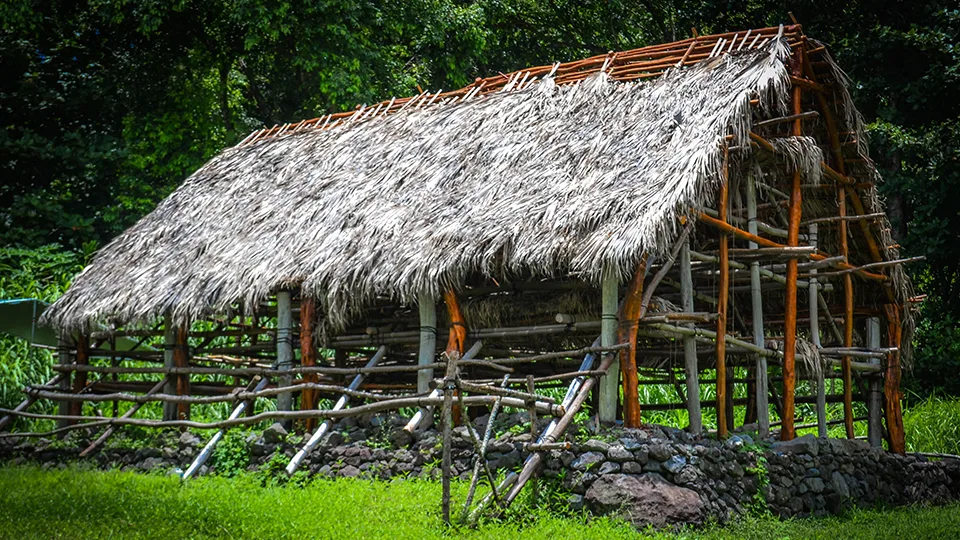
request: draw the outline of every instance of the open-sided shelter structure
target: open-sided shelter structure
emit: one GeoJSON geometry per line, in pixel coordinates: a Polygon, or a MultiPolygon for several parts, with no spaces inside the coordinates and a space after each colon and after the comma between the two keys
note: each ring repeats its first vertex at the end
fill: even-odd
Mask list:
{"type": "MultiPolygon", "coordinates": [[[[202,425],[187,421],[190,403],[278,395],[278,409],[253,418],[339,418],[350,411],[451,404],[454,388],[465,407],[501,403],[559,417],[539,443],[551,445],[593,389],[599,421],[639,426],[645,409],[687,409],[690,431],[714,429],[724,437],[739,417],[765,433],[779,424],[780,438],[794,437],[798,404],[809,404],[821,436],[827,435],[826,403],[844,403],[846,436],[853,437],[858,401],[866,402],[871,442],[904,451],[899,402],[900,364],[909,358],[911,289],[875,188],[878,176],[844,75],[822,45],[796,25],[705,36],[480,79],[466,88],[393,100],[256,132],[212,159],[148,215],[101,250],[44,318],[63,332],[61,378],[28,393],[65,403],[64,423],[81,422],[79,402],[117,399],[136,391],[140,402],[165,401],[168,425],[229,426],[249,419],[202,425]],[[121,335],[166,341],[154,351],[111,353],[109,340],[121,335]],[[676,404],[641,404],[638,387],[656,383],[677,391],[676,404]],[[355,409],[317,410],[318,398],[341,396],[372,403],[355,409]],[[123,380],[130,373],[156,373],[165,379],[149,382],[123,380]],[[541,389],[570,385],[560,403],[541,389]],[[700,399],[706,385],[715,387],[715,399],[700,399]],[[716,409],[707,426],[701,409],[716,409]],[[434,368],[448,370],[437,386],[434,368]],[[344,375],[359,375],[348,389],[344,375]],[[222,376],[200,384],[196,376],[222,376]]],[[[132,417],[96,420],[107,426],[141,422],[132,417]]]]}

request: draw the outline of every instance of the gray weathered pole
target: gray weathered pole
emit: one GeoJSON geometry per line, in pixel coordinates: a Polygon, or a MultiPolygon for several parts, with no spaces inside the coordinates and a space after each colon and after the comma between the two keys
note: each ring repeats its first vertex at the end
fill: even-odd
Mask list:
{"type": "MultiPolygon", "coordinates": [[[[166,315],[163,322],[164,328],[164,348],[163,355],[165,368],[170,369],[175,367],[175,360],[174,349],[176,346],[176,329],[171,316],[166,315]]],[[[162,420],[169,421],[177,420],[178,404],[174,402],[163,402],[163,407],[162,420]]],[[[170,376],[164,385],[163,392],[168,395],[177,395],[177,389],[176,377],[170,376]]]]}
{"type": "MultiPolygon", "coordinates": [[[[758,426],[761,437],[768,437],[770,425],[768,397],[769,393],[768,384],[767,359],[762,355],[756,355],[756,401],[758,426]]],[[[763,348],[765,344],[762,297],[759,261],[753,261],[750,265],[751,299],[753,338],[754,345],[763,348]]],[[[757,217],[756,182],[755,174],[752,172],[747,175],[746,192],[748,219],[748,232],[758,235],[757,217]]],[[[750,241],[747,246],[751,249],[757,249],[759,245],[750,241]]]]}
{"type": "MultiPolygon", "coordinates": [[[[601,346],[606,347],[616,345],[618,325],[618,294],[619,280],[616,269],[612,264],[604,269],[602,284],[601,346]]],[[[601,424],[613,424],[615,420],[620,389],[619,380],[619,364],[614,362],[600,381],[599,390],[599,396],[598,419],[601,424]]]]}
{"type": "MultiPolygon", "coordinates": [[[[699,375],[696,342],[694,336],[685,336],[682,338],[684,351],[684,361],[686,377],[687,405],[691,433],[699,435],[702,431],[702,416],[700,400],[699,375]]],[[[682,308],[685,312],[693,312],[695,308],[694,301],[689,238],[681,247],[680,260],[682,308]]]]}
{"type": "MultiPolygon", "coordinates": [[[[822,347],[820,338],[818,305],[818,298],[819,288],[816,276],[817,271],[814,267],[810,272],[811,276],[809,281],[808,294],[810,326],[810,333],[813,344],[818,350],[822,347]]],[[[821,366],[814,373],[816,380],[816,399],[818,436],[825,439],[828,435],[827,428],[826,394],[825,383],[823,370],[825,367],[821,366]]],[[[817,223],[811,223],[808,232],[810,246],[817,247],[818,237],[818,227],[817,223]]]]}
{"type": "MultiPolygon", "coordinates": [[[[420,338],[418,364],[425,365],[433,363],[436,357],[437,323],[436,301],[431,295],[423,293],[418,297],[420,324],[420,338]]],[[[417,382],[417,392],[424,395],[430,391],[430,384],[434,375],[433,369],[418,371],[417,382]]]]}
{"type": "MultiPolygon", "coordinates": [[[[60,331],[58,345],[58,363],[62,365],[67,365],[72,362],[71,351],[72,340],[67,332],[60,331]]],[[[71,380],[72,378],[70,373],[65,373],[59,384],[61,392],[69,392],[71,389],[71,380]]],[[[66,416],[71,414],[71,404],[67,401],[60,401],[58,404],[58,414],[62,416],[66,416]]],[[[65,420],[58,420],[58,428],[62,428],[68,426],[69,422],[65,420]]]]}
{"type": "MultiPolygon", "coordinates": [[[[871,447],[881,447],[883,436],[881,419],[883,415],[883,399],[882,385],[878,374],[869,376],[867,401],[868,415],[868,441],[871,447]]],[[[880,319],[876,317],[871,317],[866,319],[866,340],[868,349],[876,349],[880,347],[880,319]]],[[[880,364],[880,360],[872,358],[868,362],[875,364],[880,364]]]]}
{"type": "MultiPolygon", "coordinates": [[[[292,315],[291,304],[291,296],[289,291],[278,291],[277,296],[277,369],[281,371],[288,371],[292,369],[293,355],[293,348],[291,338],[292,315]]],[[[292,411],[293,392],[285,392],[277,395],[277,411],[292,411]]],[[[281,375],[278,379],[279,386],[285,387],[292,385],[292,375],[281,375]]],[[[282,423],[289,425],[290,421],[288,420],[282,423]]]]}

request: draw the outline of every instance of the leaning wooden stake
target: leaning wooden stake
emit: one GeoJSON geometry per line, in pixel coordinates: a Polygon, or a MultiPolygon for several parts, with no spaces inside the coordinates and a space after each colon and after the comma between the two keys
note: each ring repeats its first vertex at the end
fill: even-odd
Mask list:
{"type": "MultiPolygon", "coordinates": [[[[726,350],[726,343],[722,336],[726,336],[727,310],[729,291],[728,236],[721,230],[719,237],[719,273],[717,317],[716,363],[717,429],[719,437],[724,437],[728,434],[727,417],[726,350]]],[[[720,188],[720,192],[718,212],[720,221],[726,224],[729,193],[728,150],[725,145],[722,171],[723,181],[720,188]]]]}
{"type": "MultiPolygon", "coordinates": [[[[759,432],[762,437],[767,437],[770,429],[768,375],[767,360],[764,355],[756,355],[756,370],[755,399],[759,432]]],[[[759,261],[753,261],[750,266],[753,343],[762,349],[765,345],[763,306],[759,261]]],[[[748,219],[748,232],[754,235],[758,235],[757,218],[756,185],[756,175],[752,172],[747,175],[746,192],[748,219]]],[[[754,242],[749,242],[747,246],[751,249],[758,249],[759,245],[754,242]]]]}
{"type": "MultiPolygon", "coordinates": [[[[89,455],[112,435],[117,430],[116,426],[110,426],[93,442],[84,450],[78,456],[82,458],[89,455]]],[[[145,396],[150,396],[160,391],[166,384],[168,378],[164,377],[154,386],[148,390],[145,396]]],[[[143,403],[134,403],[120,418],[131,418],[143,405],[143,403]]]]}
{"type": "Polygon", "coordinates": [[[441,413],[442,433],[442,460],[441,464],[442,480],[442,514],[444,522],[449,525],[451,523],[450,516],[450,499],[452,456],[451,452],[453,423],[453,400],[456,387],[457,371],[457,363],[461,354],[455,350],[445,354],[447,358],[447,366],[446,375],[443,381],[443,404],[441,413]]]}
{"type": "MultiPolygon", "coordinates": [[[[186,481],[192,477],[201,466],[205,463],[212,453],[216,446],[222,439],[225,433],[226,429],[221,429],[211,438],[184,473],[182,475],[182,480],[186,481]]],[[[247,407],[247,402],[241,401],[234,409],[227,419],[235,419],[239,417],[247,407]]],[[[253,389],[254,393],[261,390],[268,384],[268,379],[262,378],[253,389]]]]}
{"type": "MultiPolygon", "coordinates": [[[[291,460],[286,468],[287,474],[292,475],[297,469],[302,461],[320,441],[324,435],[328,432],[334,421],[330,420],[325,420],[307,442],[297,453],[291,460]]],[[[387,350],[386,346],[381,346],[366,365],[367,368],[371,368],[377,365],[385,355],[387,350]]],[[[345,408],[349,402],[349,395],[343,394],[331,410],[335,411],[340,410],[345,408]]],[[[353,380],[347,388],[350,390],[357,390],[365,377],[362,373],[355,376],[353,380]]]]}
{"type": "MultiPolygon", "coordinates": [[[[493,477],[486,462],[486,453],[489,442],[493,432],[493,427],[503,399],[498,399],[493,406],[489,415],[483,439],[480,445],[477,449],[476,459],[468,493],[461,512],[460,522],[465,523],[468,517],[469,509],[472,504],[481,471],[481,469],[485,469],[489,479],[493,477]]],[[[499,495],[496,490],[496,485],[494,481],[490,481],[491,493],[499,502],[499,495]]],[[[500,386],[506,388],[509,382],[510,375],[505,375],[500,386]]]]}

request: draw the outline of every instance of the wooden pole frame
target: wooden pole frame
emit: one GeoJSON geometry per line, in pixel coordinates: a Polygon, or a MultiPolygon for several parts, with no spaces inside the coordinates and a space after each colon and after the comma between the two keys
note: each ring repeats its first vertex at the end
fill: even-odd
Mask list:
{"type": "Polygon", "coordinates": [[[638,388],[638,372],[636,363],[637,349],[637,332],[643,306],[642,302],[644,295],[644,282],[647,271],[647,257],[644,253],[637,265],[633,277],[628,285],[621,310],[618,337],[619,343],[628,343],[629,347],[621,351],[620,358],[620,367],[622,375],[623,413],[624,426],[628,428],[641,428],[641,412],[638,388]]]}
{"type": "MultiPolygon", "coordinates": [[[[700,397],[699,371],[695,336],[688,336],[682,338],[684,353],[684,363],[687,398],[687,408],[690,425],[690,432],[695,435],[702,433],[702,413],[700,405],[700,397]]],[[[681,288],[682,304],[683,312],[693,312],[695,308],[694,301],[690,254],[690,240],[688,236],[681,249],[680,258],[681,288]]]]}
{"type": "MultiPolygon", "coordinates": [[[[755,386],[758,429],[760,435],[765,438],[769,433],[770,426],[769,409],[768,369],[767,360],[764,355],[756,355],[756,382],[755,386]]],[[[750,265],[752,321],[753,341],[757,347],[765,347],[763,305],[759,261],[753,261],[750,265]]],[[[754,235],[758,235],[757,215],[756,178],[752,171],[747,174],[746,191],[746,198],[748,218],[748,232],[754,235]]],[[[747,244],[750,249],[759,249],[758,244],[751,241],[747,244]]]]}
{"type": "MultiPolygon", "coordinates": [[[[618,312],[618,294],[619,280],[615,266],[607,266],[603,272],[601,296],[601,347],[609,347],[615,345],[617,340],[617,330],[619,325],[618,312]]],[[[600,424],[611,425],[615,422],[620,390],[619,379],[619,364],[614,362],[600,381],[599,388],[598,420],[600,424]]]]}
{"type": "MultiPolygon", "coordinates": [[[[316,315],[316,299],[310,296],[301,296],[300,309],[300,363],[302,367],[314,367],[317,363],[318,352],[314,338],[316,315]]],[[[319,393],[313,389],[304,389],[301,394],[300,403],[301,410],[308,410],[316,408],[319,398],[319,393]]],[[[304,424],[304,430],[312,433],[317,427],[317,418],[307,418],[304,424]]],[[[308,383],[319,383],[319,377],[315,374],[308,374],[303,377],[308,383]]]]}
{"type": "MultiPolygon", "coordinates": [[[[716,332],[717,336],[715,348],[716,356],[717,433],[721,437],[728,436],[727,413],[727,403],[726,342],[727,316],[730,280],[729,274],[728,237],[725,231],[721,230],[719,236],[719,275],[716,332]]],[[[727,223],[727,212],[729,201],[728,147],[724,146],[722,171],[723,179],[720,189],[718,209],[719,220],[723,223],[727,223]]]]}

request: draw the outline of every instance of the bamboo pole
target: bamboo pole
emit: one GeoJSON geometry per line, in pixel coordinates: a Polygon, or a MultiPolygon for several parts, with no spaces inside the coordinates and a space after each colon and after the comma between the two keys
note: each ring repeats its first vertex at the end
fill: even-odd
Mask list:
{"type": "MultiPolygon", "coordinates": [[[[454,422],[453,399],[458,377],[457,363],[461,353],[455,349],[446,353],[448,357],[446,375],[442,383],[443,395],[443,404],[441,413],[442,433],[442,460],[441,464],[442,480],[442,514],[445,524],[450,525],[450,512],[452,452],[452,433],[454,422]]],[[[451,341],[454,333],[451,329],[451,341]]],[[[448,300],[448,307],[452,304],[448,300]]],[[[448,343],[448,349],[452,346],[448,343]]]]}
{"type": "MultiPolygon", "coordinates": [[[[817,269],[810,269],[810,285],[808,289],[809,319],[809,327],[812,343],[818,349],[822,348],[819,329],[818,298],[817,269]]],[[[823,374],[823,367],[814,373],[816,387],[818,436],[825,439],[828,435],[827,430],[826,407],[825,394],[826,396],[825,380],[823,374]]],[[[818,226],[815,222],[808,226],[808,238],[811,246],[816,247],[818,242],[818,226]]]]}
{"type": "MultiPolygon", "coordinates": [[[[287,465],[286,469],[287,475],[292,475],[297,469],[302,461],[313,449],[332,426],[334,422],[326,419],[312,435],[304,445],[295,455],[287,465]]],[[[365,367],[372,368],[376,366],[383,358],[386,354],[386,346],[381,346],[368,362],[365,367]]],[[[344,393],[339,399],[331,410],[336,411],[342,410],[346,408],[349,402],[349,395],[344,393]]],[[[353,391],[357,390],[365,377],[364,374],[357,374],[347,389],[353,391]]]]}
{"type": "MultiPolygon", "coordinates": [[[[717,317],[716,364],[717,381],[716,385],[717,403],[717,432],[719,437],[725,437],[728,433],[726,369],[726,341],[722,337],[726,335],[727,314],[729,295],[729,277],[728,238],[725,232],[721,230],[719,237],[719,273],[717,317]]],[[[718,211],[720,222],[727,223],[727,211],[729,200],[728,148],[724,145],[724,152],[722,172],[723,178],[720,188],[718,211]]]]}
{"type": "MultiPolygon", "coordinates": [[[[615,267],[609,266],[604,269],[601,295],[601,346],[608,347],[615,345],[617,340],[617,330],[619,323],[617,315],[618,307],[618,293],[619,281],[615,267]]],[[[599,396],[598,419],[600,423],[610,425],[615,422],[620,388],[618,364],[614,364],[603,378],[599,386],[599,396]]]]}
{"type": "MultiPolygon", "coordinates": [[[[762,437],[768,437],[770,426],[768,394],[768,370],[766,356],[757,354],[756,359],[756,383],[755,387],[756,395],[755,399],[759,432],[762,437]]],[[[760,279],[760,261],[753,261],[750,265],[753,342],[758,347],[764,347],[765,343],[762,294],[760,279]]],[[[756,179],[752,171],[747,175],[746,191],[748,222],[748,233],[758,235],[757,224],[756,179]]],[[[750,249],[759,249],[758,244],[752,241],[747,244],[750,249]]]]}
{"type": "Polygon", "coordinates": [[[620,366],[622,374],[623,410],[624,426],[628,428],[639,428],[641,424],[641,415],[638,390],[638,380],[636,360],[637,342],[637,331],[642,309],[644,293],[644,281],[647,269],[647,255],[642,255],[631,281],[627,287],[619,319],[620,323],[618,337],[619,343],[628,343],[629,347],[620,352],[620,366]]]}
{"type": "MultiPolygon", "coordinates": [[[[880,389],[880,383],[877,377],[871,377],[869,381],[867,401],[868,413],[868,441],[871,447],[882,447],[882,395],[880,389]]],[[[866,321],[866,340],[869,348],[879,348],[881,339],[880,332],[880,319],[875,317],[869,317],[866,321]]],[[[880,360],[873,360],[879,368],[880,360]]]]}
{"type": "MultiPolygon", "coordinates": [[[[694,336],[683,336],[684,367],[686,375],[685,379],[687,392],[687,408],[690,421],[690,432],[695,435],[699,435],[702,431],[702,414],[699,397],[700,393],[698,376],[699,374],[696,342],[694,336]]],[[[684,312],[692,312],[694,308],[693,286],[691,270],[689,237],[683,244],[680,256],[681,287],[682,305],[684,312]]]]}
{"type": "Polygon", "coordinates": [[[896,453],[905,454],[905,437],[901,405],[901,393],[900,389],[901,371],[899,350],[902,331],[899,305],[886,303],[885,307],[888,324],[888,341],[890,348],[895,350],[888,356],[884,393],[886,399],[885,406],[889,450],[896,453]]]}
{"type": "MultiPolygon", "coordinates": [[[[314,324],[316,317],[316,300],[310,296],[302,296],[300,310],[300,343],[301,367],[316,367],[318,353],[314,337],[314,324]]],[[[319,397],[318,392],[314,389],[305,388],[300,395],[300,409],[307,410],[316,408],[319,397]]],[[[310,418],[305,421],[304,429],[311,434],[316,428],[316,419],[310,418]]],[[[320,382],[317,374],[306,374],[303,379],[310,384],[320,382]]]]}
{"type": "MultiPolygon", "coordinates": [[[[173,355],[174,365],[177,367],[189,367],[189,345],[187,341],[188,328],[181,326],[176,328],[176,341],[173,355]]],[[[176,390],[178,396],[186,396],[190,395],[190,378],[189,374],[178,374],[176,377],[176,390]]],[[[177,418],[180,420],[186,420],[190,418],[190,404],[185,402],[179,402],[177,405],[177,418]]]]}
{"type": "MultiPolygon", "coordinates": [[[[292,324],[291,295],[289,291],[280,291],[276,293],[277,309],[277,337],[276,341],[277,359],[277,367],[280,372],[291,371],[293,361],[292,334],[291,328],[292,324]]],[[[286,392],[278,395],[277,400],[277,410],[282,411],[292,411],[293,397],[292,392],[286,392]]],[[[278,385],[284,387],[292,385],[292,375],[282,374],[278,379],[278,385]]],[[[287,428],[291,427],[289,422],[281,422],[287,428]]]]}

